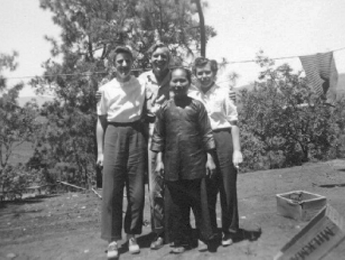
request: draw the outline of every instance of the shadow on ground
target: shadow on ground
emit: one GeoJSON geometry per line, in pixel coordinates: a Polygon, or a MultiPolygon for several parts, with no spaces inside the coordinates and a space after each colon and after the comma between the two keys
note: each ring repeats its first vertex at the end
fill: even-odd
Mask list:
{"type": "Polygon", "coordinates": [[[345,183],[340,183],[342,184],[326,184],[318,185],[319,187],[324,188],[328,188],[341,187],[345,187],[345,183]]]}
{"type": "MultiPolygon", "coordinates": [[[[233,240],[234,243],[238,243],[245,240],[250,241],[255,241],[259,239],[262,233],[262,232],[261,228],[257,228],[253,229],[240,229],[238,233],[236,235],[233,240]]],[[[155,233],[150,233],[145,235],[138,237],[137,241],[140,246],[140,248],[150,248],[151,243],[155,237],[155,233]]],[[[221,245],[221,230],[219,229],[217,235],[215,239],[211,244],[210,242],[209,249],[207,249],[211,252],[217,252],[218,247],[221,245]]],[[[192,248],[196,248],[197,246],[198,236],[198,232],[196,229],[192,229],[192,248]]],[[[124,243],[119,250],[119,253],[122,254],[128,252],[128,243],[124,243]]]]}

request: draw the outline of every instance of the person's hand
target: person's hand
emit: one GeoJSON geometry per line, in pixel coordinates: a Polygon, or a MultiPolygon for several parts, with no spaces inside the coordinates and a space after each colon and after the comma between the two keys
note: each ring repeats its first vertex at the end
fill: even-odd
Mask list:
{"type": "Polygon", "coordinates": [[[206,175],[210,178],[212,178],[214,175],[216,171],[216,166],[212,157],[213,156],[208,155],[207,161],[206,164],[206,175]]]}
{"type": "Polygon", "coordinates": [[[243,157],[241,151],[235,150],[233,153],[233,162],[234,166],[238,169],[239,168],[239,164],[243,162],[243,157]]]}
{"type": "Polygon", "coordinates": [[[101,96],[102,96],[101,92],[98,90],[95,94],[96,101],[97,103],[101,100],[101,96]]]}
{"type": "Polygon", "coordinates": [[[164,177],[164,165],[162,161],[157,161],[157,163],[155,171],[156,172],[158,176],[163,177],[164,177]]]}
{"type": "Polygon", "coordinates": [[[151,113],[156,114],[156,113],[164,102],[165,100],[165,96],[163,95],[159,96],[161,97],[152,100],[151,103],[149,102],[147,103],[150,103],[150,105],[148,105],[148,109],[149,107],[151,111],[151,113]]]}
{"type": "Polygon", "coordinates": [[[235,104],[236,102],[236,92],[232,91],[234,90],[229,90],[229,96],[230,100],[232,100],[235,104]]]}
{"type": "Polygon", "coordinates": [[[96,163],[97,167],[103,168],[101,167],[103,167],[103,163],[104,157],[103,153],[99,153],[97,157],[97,162],[96,163]]]}

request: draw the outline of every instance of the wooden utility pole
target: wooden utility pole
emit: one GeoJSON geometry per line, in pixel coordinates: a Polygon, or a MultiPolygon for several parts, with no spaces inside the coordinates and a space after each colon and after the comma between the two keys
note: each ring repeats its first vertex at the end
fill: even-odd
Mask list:
{"type": "Polygon", "coordinates": [[[201,56],[206,57],[206,39],[205,22],[204,17],[201,4],[201,0],[194,0],[197,6],[197,9],[199,17],[200,38],[201,44],[201,56]]]}

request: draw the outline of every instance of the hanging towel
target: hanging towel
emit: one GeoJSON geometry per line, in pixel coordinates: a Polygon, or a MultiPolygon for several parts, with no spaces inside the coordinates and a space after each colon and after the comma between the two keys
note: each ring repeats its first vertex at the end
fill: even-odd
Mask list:
{"type": "Polygon", "coordinates": [[[299,57],[306,74],[307,79],[309,83],[314,89],[316,93],[320,96],[325,98],[327,104],[334,105],[336,100],[336,94],[338,79],[338,74],[333,56],[333,52],[329,52],[325,53],[318,53],[313,55],[301,56],[299,57]]]}

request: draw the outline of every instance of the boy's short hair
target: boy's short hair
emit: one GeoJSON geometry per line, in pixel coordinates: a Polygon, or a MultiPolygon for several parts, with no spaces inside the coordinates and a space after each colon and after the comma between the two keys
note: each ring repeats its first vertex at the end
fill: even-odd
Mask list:
{"type": "Polygon", "coordinates": [[[170,60],[170,51],[167,45],[166,45],[162,42],[158,41],[160,42],[157,42],[150,47],[148,51],[148,52],[150,56],[151,57],[154,52],[159,48],[166,48],[167,50],[167,52],[169,60],[170,60]]]}
{"type": "Polygon", "coordinates": [[[110,53],[110,60],[113,61],[114,61],[117,55],[121,53],[125,53],[129,54],[132,60],[133,60],[133,56],[131,48],[129,46],[125,46],[122,45],[118,46],[110,53]]]}
{"type": "Polygon", "coordinates": [[[210,64],[211,70],[213,73],[217,74],[218,69],[218,65],[216,61],[214,60],[210,60],[204,57],[199,57],[195,59],[192,69],[194,75],[196,75],[196,68],[198,68],[206,66],[208,64],[210,64]]]}
{"type": "Polygon", "coordinates": [[[179,66],[171,68],[169,77],[169,81],[170,81],[172,77],[172,73],[176,70],[182,70],[186,72],[187,80],[190,82],[188,83],[192,83],[192,72],[187,68],[182,66],[179,66]]]}

